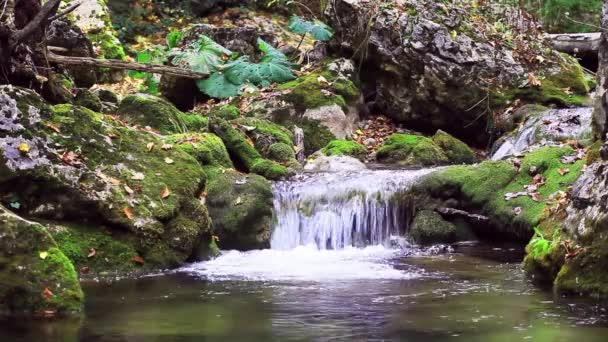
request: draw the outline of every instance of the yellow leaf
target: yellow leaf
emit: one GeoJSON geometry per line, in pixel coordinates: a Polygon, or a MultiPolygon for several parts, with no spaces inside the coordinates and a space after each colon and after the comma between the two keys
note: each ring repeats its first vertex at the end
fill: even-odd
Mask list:
{"type": "Polygon", "coordinates": [[[44,251],[45,252],[40,252],[39,255],[40,259],[45,260],[48,256],[48,252],[44,251]]]}
{"type": "Polygon", "coordinates": [[[161,198],[164,199],[168,198],[171,194],[171,193],[168,187],[166,185],[164,189],[161,193],[161,198]]]}
{"type": "Polygon", "coordinates": [[[173,164],[174,162],[172,159],[167,157],[166,159],[165,157],[165,163],[169,164],[173,164]]]}
{"type": "Polygon", "coordinates": [[[28,154],[30,150],[30,148],[28,144],[24,142],[23,142],[19,144],[18,149],[22,154],[28,154]]]}
{"type": "Polygon", "coordinates": [[[148,152],[151,152],[153,149],[155,145],[153,142],[149,142],[147,145],[148,152]]]}

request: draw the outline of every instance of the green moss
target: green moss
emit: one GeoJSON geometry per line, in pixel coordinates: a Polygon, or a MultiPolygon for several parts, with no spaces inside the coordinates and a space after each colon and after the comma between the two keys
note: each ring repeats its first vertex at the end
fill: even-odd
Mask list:
{"type": "Polygon", "coordinates": [[[215,116],[225,120],[233,120],[239,118],[241,115],[240,110],[236,107],[232,105],[223,105],[221,106],[213,107],[209,113],[209,116],[215,116]]]}
{"type": "Polygon", "coordinates": [[[586,165],[590,165],[596,162],[601,160],[600,150],[603,145],[603,141],[599,140],[589,146],[587,150],[586,165]]]}
{"type": "Polygon", "coordinates": [[[387,139],[385,143],[377,152],[377,160],[381,162],[388,162],[397,163],[403,165],[434,165],[447,163],[448,159],[446,155],[439,146],[436,145],[431,139],[421,136],[409,134],[394,134],[387,139]]]}
{"type": "Polygon", "coordinates": [[[99,48],[98,53],[98,58],[109,59],[114,59],[123,60],[127,57],[121,43],[114,35],[111,31],[104,31],[99,33],[93,34],[89,34],[88,37],[91,41],[93,45],[99,48]]]}
{"type": "Polygon", "coordinates": [[[336,137],[328,128],[316,121],[307,119],[301,119],[297,124],[303,129],[305,138],[304,140],[305,152],[308,156],[309,155],[321,149],[332,141],[336,139],[336,137]]]}
{"type": "Polygon", "coordinates": [[[455,138],[449,134],[439,129],[432,138],[433,142],[441,148],[445,153],[450,162],[458,164],[468,164],[476,162],[476,157],[474,151],[467,145],[463,142],[455,138]]]}
{"type": "Polygon", "coordinates": [[[583,106],[589,103],[588,93],[590,89],[588,85],[583,71],[577,60],[572,57],[564,55],[564,61],[561,66],[561,72],[551,75],[543,77],[539,77],[541,84],[540,86],[527,86],[523,88],[505,89],[498,91],[493,91],[491,95],[491,102],[494,107],[503,107],[517,99],[530,103],[543,104],[555,104],[563,106],[583,106]]]}
{"type": "Polygon", "coordinates": [[[430,210],[422,210],[417,213],[408,234],[414,243],[425,245],[437,243],[452,243],[458,240],[458,230],[455,224],[445,221],[437,212],[430,210]]]}
{"type": "Polygon", "coordinates": [[[88,89],[79,89],[74,99],[74,103],[80,106],[85,107],[93,111],[100,112],[102,108],[102,105],[100,99],[88,89]]]}
{"type": "Polygon", "coordinates": [[[212,133],[187,133],[183,134],[178,134],[167,137],[166,141],[168,144],[172,144],[189,154],[195,157],[202,165],[221,166],[228,168],[234,167],[227,150],[222,140],[216,135],[212,133]]]}
{"type": "Polygon", "coordinates": [[[233,122],[237,123],[240,127],[239,128],[253,140],[258,150],[266,150],[273,142],[278,142],[290,145],[293,145],[293,133],[285,127],[281,125],[268,120],[252,118],[241,118],[233,122]]]}
{"type": "Polygon", "coordinates": [[[270,146],[267,153],[269,158],[275,161],[283,163],[288,162],[295,159],[295,152],[292,146],[284,143],[275,143],[270,146]]]}
{"type": "Polygon", "coordinates": [[[353,141],[341,140],[333,140],[326,146],[320,151],[328,156],[341,155],[351,156],[359,159],[363,159],[367,153],[365,146],[359,144],[353,141]]]}
{"type": "Polygon", "coordinates": [[[339,79],[332,75],[329,71],[318,70],[294,80],[286,83],[279,86],[279,90],[289,91],[283,98],[288,102],[293,103],[298,111],[303,111],[336,104],[343,108],[347,108],[347,104],[357,100],[360,93],[357,87],[352,81],[344,79],[339,79]],[[328,83],[319,81],[320,76],[326,79],[328,83]]]}
{"type": "Polygon", "coordinates": [[[134,257],[138,256],[139,254],[134,247],[134,241],[129,241],[125,234],[114,233],[108,230],[99,229],[95,229],[91,227],[79,225],[73,225],[65,226],[56,224],[57,228],[52,231],[52,235],[57,243],[59,248],[71,261],[81,273],[84,277],[97,275],[101,273],[123,274],[138,271],[142,268],[134,263],[134,257]],[[89,256],[93,250],[95,251],[93,256],[89,256]],[[86,267],[88,271],[82,271],[86,267]]]}
{"type": "Polygon", "coordinates": [[[261,154],[252,146],[244,135],[236,129],[227,121],[217,118],[212,118],[210,122],[210,127],[214,133],[218,135],[224,142],[229,152],[241,167],[250,172],[256,173],[270,179],[276,180],[291,175],[287,168],[272,161],[263,158],[261,154]]]}
{"type": "Polygon", "coordinates": [[[184,133],[188,131],[195,131],[206,130],[208,126],[208,119],[202,116],[194,114],[187,114],[180,111],[168,102],[160,98],[154,96],[143,94],[129,95],[122,101],[118,109],[118,113],[122,120],[132,125],[138,125],[142,127],[148,126],[159,131],[163,134],[184,133]]]}

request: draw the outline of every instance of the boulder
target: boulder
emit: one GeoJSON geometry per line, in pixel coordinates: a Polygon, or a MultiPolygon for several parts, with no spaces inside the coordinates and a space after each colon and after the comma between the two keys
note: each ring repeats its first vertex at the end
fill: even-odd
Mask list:
{"type": "Polygon", "coordinates": [[[77,312],[83,310],[84,298],[74,267],[42,225],[28,221],[16,215],[0,205],[0,316],[17,315],[46,317],[77,312]]]}
{"type": "Polygon", "coordinates": [[[368,152],[365,146],[359,144],[353,141],[341,140],[333,140],[320,151],[327,156],[350,156],[362,160],[364,159],[368,152]]]}
{"type": "Polygon", "coordinates": [[[457,226],[443,219],[441,215],[432,210],[420,210],[416,215],[407,234],[413,242],[417,244],[426,245],[444,243],[452,243],[457,241],[459,237],[457,226]]]}
{"type": "Polygon", "coordinates": [[[208,122],[207,118],[199,115],[184,113],[180,111],[170,103],[163,99],[149,94],[136,94],[125,97],[119,107],[117,113],[124,122],[131,125],[137,125],[144,128],[149,127],[159,131],[162,134],[166,134],[183,133],[187,131],[202,131],[207,130],[208,122]]]}
{"type": "Polygon", "coordinates": [[[348,156],[331,156],[319,155],[317,156],[313,155],[312,160],[308,161],[304,168],[305,171],[312,172],[331,172],[354,171],[358,171],[367,169],[366,165],[359,160],[355,158],[348,156]]]}
{"type": "Polygon", "coordinates": [[[448,158],[443,150],[429,138],[422,136],[410,134],[403,134],[399,133],[391,135],[385,142],[384,145],[379,148],[376,155],[378,161],[384,163],[393,163],[401,165],[420,165],[424,166],[445,164],[448,162],[448,158]]]}
{"type": "Polygon", "coordinates": [[[80,89],[75,89],[76,94],[74,98],[74,104],[84,107],[96,112],[102,112],[102,103],[98,96],[91,91],[87,89],[83,88],[78,88],[80,89]]]}
{"type": "Polygon", "coordinates": [[[83,107],[67,104],[50,107],[31,91],[9,86],[0,87],[0,101],[4,102],[2,109],[8,114],[0,116],[0,143],[3,153],[0,157],[0,202],[18,207],[17,214],[63,222],[94,223],[107,227],[108,231],[125,233],[145,264],[156,267],[172,267],[188,259],[204,239],[209,239],[211,234],[207,211],[199,198],[205,187],[205,173],[195,159],[183,151],[160,149],[164,143],[157,135],[127,127],[119,120],[99,114],[83,107]]]}
{"type": "MultiPolygon", "coordinates": [[[[543,58],[544,64],[540,70],[528,70],[528,64],[506,44],[492,44],[486,40],[486,32],[494,30],[492,19],[471,5],[455,2],[409,0],[401,1],[399,6],[380,6],[375,2],[360,0],[339,0],[328,3],[325,13],[328,23],[336,31],[331,47],[344,53],[358,53],[364,46],[362,73],[362,81],[369,86],[376,109],[411,128],[424,132],[431,132],[441,129],[471,143],[484,144],[487,140],[486,128],[489,116],[482,115],[487,108],[483,103],[489,101],[493,108],[506,106],[517,98],[525,98],[530,101],[553,102],[560,104],[580,104],[589,90],[581,69],[576,62],[553,51],[540,49],[534,53],[543,58]],[[542,84],[538,86],[528,85],[527,74],[535,71],[542,84]],[[486,21],[483,28],[474,26],[480,20],[471,20],[471,15],[486,21]],[[566,94],[564,88],[570,88],[573,94],[566,94]]],[[[530,46],[542,46],[542,41],[529,41],[530,46]]],[[[535,39],[531,34],[523,39],[535,39]]]]}

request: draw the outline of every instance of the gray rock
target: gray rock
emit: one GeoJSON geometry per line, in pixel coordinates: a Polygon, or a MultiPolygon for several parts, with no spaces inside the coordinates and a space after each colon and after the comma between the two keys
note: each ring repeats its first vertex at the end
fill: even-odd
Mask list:
{"type": "Polygon", "coordinates": [[[364,163],[355,158],[348,156],[327,156],[320,154],[315,154],[316,158],[305,165],[304,170],[311,172],[330,172],[353,171],[358,171],[362,170],[367,169],[364,163]]]}
{"type": "Polygon", "coordinates": [[[331,133],[335,135],[339,139],[345,139],[351,136],[357,126],[358,116],[356,112],[351,110],[346,113],[344,111],[340,106],[335,104],[330,106],[326,106],[314,109],[308,109],[303,115],[303,117],[311,120],[315,120],[329,129],[331,133]]]}

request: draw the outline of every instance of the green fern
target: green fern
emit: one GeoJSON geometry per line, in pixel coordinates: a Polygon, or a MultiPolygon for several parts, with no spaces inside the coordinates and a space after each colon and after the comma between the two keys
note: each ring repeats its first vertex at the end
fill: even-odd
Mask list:
{"type": "Polygon", "coordinates": [[[550,252],[551,246],[552,241],[545,239],[544,237],[538,228],[534,228],[535,234],[530,243],[533,249],[534,258],[537,258],[550,252]]]}
{"type": "Polygon", "coordinates": [[[288,25],[288,29],[293,32],[297,34],[303,35],[310,34],[313,39],[320,41],[328,41],[333,37],[333,33],[330,27],[322,22],[317,20],[313,21],[308,21],[298,16],[293,15],[290,19],[288,25]]]}
{"type": "Polygon", "coordinates": [[[199,40],[191,44],[189,48],[173,52],[170,55],[172,64],[190,69],[197,72],[206,73],[210,74],[218,70],[221,65],[224,64],[224,59],[232,54],[232,52],[215,42],[210,38],[206,36],[202,36],[199,40]]]}

